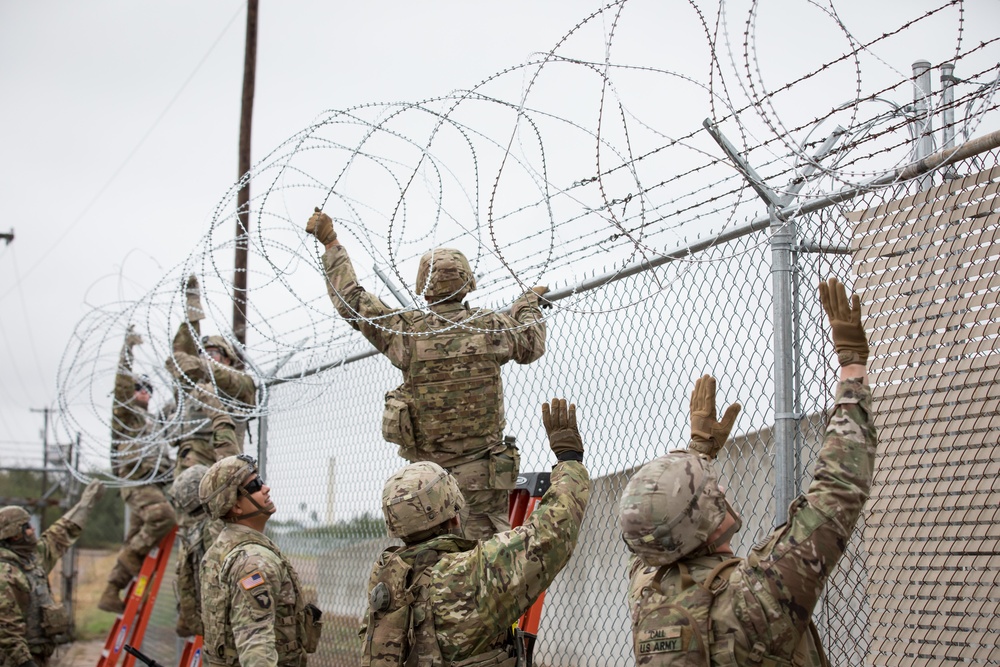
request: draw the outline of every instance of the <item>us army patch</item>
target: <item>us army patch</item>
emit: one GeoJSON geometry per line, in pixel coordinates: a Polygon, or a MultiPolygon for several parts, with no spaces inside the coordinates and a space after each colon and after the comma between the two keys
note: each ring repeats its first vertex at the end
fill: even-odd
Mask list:
{"type": "Polygon", "coordinates": [[[265,580],[260,571],[255,571],[250,575],[240,580],[240,584],[244,590],[250,590],[264,584],[265,580]]]}
{"type": "Polygon", "coordinates": [[[637,650],[638,656],[660,653],[673,652],[677,652],[683,650],[681,634],[681,628],[667,628],[665,629],[646,630],[642,632],[642,636],[637,643],[637,650]]]}

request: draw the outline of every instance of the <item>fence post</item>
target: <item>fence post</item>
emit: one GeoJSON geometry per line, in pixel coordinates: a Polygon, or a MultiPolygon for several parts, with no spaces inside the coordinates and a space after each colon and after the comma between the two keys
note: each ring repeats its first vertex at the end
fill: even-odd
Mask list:
{"type": "Polygon", "coordinates": [[[777,215],[775,207],[771,206],[769,212],[771,219],[772,283],[773,287],[774,427],[773,431],[775,474],[774,497],[775,526],[786,522],[788,506],[797,494],[797,478],[795,469],[797,416],[794,411],[795,404],[793,375],[795,355],[792,318],[793,272],[792,257],[796,234],[795,224],[791,221],[782,221],[777,215]]]}
{"type": "MultiPolygon", "coordinates": [[[[912,157],[911,161],[915,163],[931,155],[934,151],[931,91],[932,86],[930,69],[931,63],[925,60],[919,60],[912,63],[913,81],[914,110],[913,135],[915,139],[912,157]]],[[[920,188],[924,189],[931,184],[931,175],[927,174],[919,179],[920,188]]]]}

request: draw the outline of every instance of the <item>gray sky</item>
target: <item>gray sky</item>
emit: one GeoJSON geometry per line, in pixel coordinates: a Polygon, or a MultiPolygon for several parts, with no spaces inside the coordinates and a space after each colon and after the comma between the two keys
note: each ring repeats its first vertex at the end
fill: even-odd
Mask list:
{"type": "MultiPolygon", "coordinates": [[[[235,180],[245,19],[243,1],[139,3],[122,0],[12,2],[0,0],[0,190],[3,194],[2,233],[14,229],[16,240],[0,252],[0,464],[37,453],[42,416],[28,410],[56,404],[56,373],[75,326],[94,306],[140,298],[198,249],[215,209],[235,180]]],[[[372,102],[419,100],[470,87],[492,74],[549,48],[599,4],[574,0],[493,3],[445,0],[435,2],[331,3],[286,0],[261,4],[253,146],[257,161],[326,111],[372,102]]],[[[690,4],[634,0],[616,27],[616,60],[670,67],[700,83],[707,81],[708,62],[701,24],[690,4]]],[[[758,2],[757,43],[761,81],[774,88],[848,50],[848,44],[827,15],[804,3],[758,2]]],[[[956,7],[919,26],[864,62],[865,90],[877,90],[879,77],[894,81],[918,57],[940,62],[954,53],[960,26],[965,48],[994,36],[1000,13],[994,0],[965,2],[964,24],[956,7]]],[[[710,112],[709,99],[698,86],[677,81],[677,87],[642,86],[623,90],[644,118],[678,133],[691,131],[710,112]]],[[[869,2],[846,0],[835,3],[840,17],[862,43],[899,24],[899,15],[916,16],[944,3],[887,2],[875,7],[869,2]]],[[[786,99],[772,112],[790,124],[815,117],[850,97],[857,83],[849,77],[786,99]]],[[[563,112],[572,107],[573,80],[546,80],[543,101],[570,99],[563,112]]],[[[741,57],[746,2],[734,2],[730,38],[741,57]]],[[[603,22],[584,56],[599,61],[603,22]]],[[[96,402],[108,399],[102,387],[93,387],[96,402]]],[[[983,56],[997,61],[995,46],[983,56]]]]}

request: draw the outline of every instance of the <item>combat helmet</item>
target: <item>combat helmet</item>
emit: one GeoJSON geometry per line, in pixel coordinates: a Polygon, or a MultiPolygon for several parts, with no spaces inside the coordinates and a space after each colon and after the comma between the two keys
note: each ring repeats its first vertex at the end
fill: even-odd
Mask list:
{"type": "Polygon", "coordinates": [[[460,301],[470,292],[476,289],[475,277],[467,258],[460,250],[449,248],[437,248],[421,256],[416,281],[416,292],[423,295],[430,300],[460,301]]]}
{"type": "Polygon", "coordinates": [[[210,516],[216,519],[224,517],[236,504],[240,495],[243,484],[258,471],[254,457],[244,454],[224,458],[211,466],[200,481],[198,494],[200,502],[207,510],[210,516]]]}
{"type": "Polygon", "coordinates": [[[224,337],[220,335],[210,335],[202,337],[202,347],[206,349],[211,348],[218,348],[223,354],[229,358],[230,362],[234,365],[241,361],[241,357],[239,357],[231,343],[224,337]]]}
{"type": "Polygon", "coordinates": [[[20,506],[7,506],[0,509],[0,541],[7,540],[22,535],[24,525],[30,523],[30,514],[20,506]]]}
{"type": "Polygon", "coordinates": [[[389,478],[384,487],[382,497],[382,507],[389,535],[403,539],[431,529],[455,517],[465,505],[465,500],[455,478],[438,464],[431,462],[417,462],[404,467],[389,478]]]}
{"type": "Polygon", "coordinates": [[[673,451],[648,463],[633,476],[623,492],[619,508],[620,525],[626,546],[649,566],[669,565],[685,557],[693,557],[711,552],[712,547],[729,539],[740,527],[739,515],[730,508],[712,464],[708,459],[689,451],[673,451]],[[725,519],[730,510],[737,521],[735,526],[711,545],[706,542],[725,519]]]}
{"type": "Polygon", "coordinates": [[[202,480],[208,471],[208,467],[202,464],[196,464],[182,471],[175,479],[172,486],[171,494],[179,510],[195,517],[205,511],[199,496],[199,487],[202,480]]]}

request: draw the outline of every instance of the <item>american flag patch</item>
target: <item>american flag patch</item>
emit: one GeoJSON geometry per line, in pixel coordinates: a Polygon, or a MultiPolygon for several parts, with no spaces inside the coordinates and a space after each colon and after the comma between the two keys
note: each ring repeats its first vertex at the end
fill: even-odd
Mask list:
{"type": "Polygon", "coordinates": [[[259,571],[257,571],[244,578],[240,581],[240,585],[246,590],[250,590],[265,583],[265,579],[259,571]]]}

